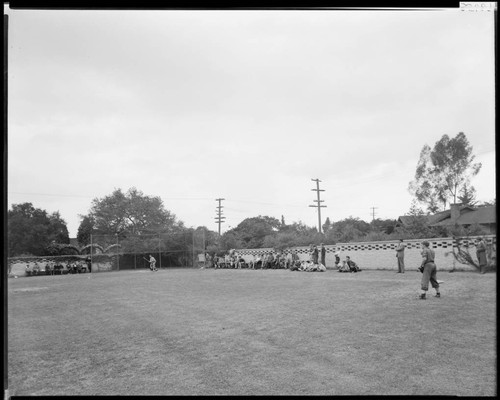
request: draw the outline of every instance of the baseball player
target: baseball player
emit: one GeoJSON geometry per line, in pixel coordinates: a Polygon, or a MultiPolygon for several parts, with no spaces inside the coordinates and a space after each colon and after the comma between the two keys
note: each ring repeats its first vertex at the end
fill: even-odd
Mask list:
{"type": "Polygon", "coordinates": [[[150,253],[149,258],[149,260],[147,260],[150,264],[149,268],[153,271],[158,271],[158,270],[155,265],[156,264],[156,260],[150,253]]]}
{"type": "Polygon", "coordinates": [[[426,293],[428,289],[429,281],[436,292],[435,298],[436,297],[440,298],[439,282],[437,281],[436,266],[434,262],[435,256],[435,252],[429,248],[429,241],[422,241],[423,248],[422,253],[422,263],[419,269],[420,269],[423,274],[421,282],[421,288],[422,292],[419,298],[422,299],[426,299],[426,293]]]}

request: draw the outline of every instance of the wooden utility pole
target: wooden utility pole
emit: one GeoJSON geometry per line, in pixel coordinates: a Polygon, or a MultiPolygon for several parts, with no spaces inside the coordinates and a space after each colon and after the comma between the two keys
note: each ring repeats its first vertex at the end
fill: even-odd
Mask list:
{"type": "Polygon", "coordinates": [[[219,237],[221,234],[221,224],[225,218],[225,217],[222,216],[222,210],[223,206],[221,205],[221,201],[226,200],[223,198],[219,198],[215,200],[218,201],[218,206],[216,212],[217,212],[217,216],[215,219],[218,224],[218,231],[219,237]]]}
{"type": "Polygon", "coordinates": [[[320,200],[320,192],[326,190],[323,190],[319,189],[319,182],[322,182],[318,179],[311,179],[311,180],[316,182],[316,189],[311,189],[312,191],[316,191],[317,193],[317,200],[312,200],[318,204],[316,205],[309,205],[309,207],[317,207],[318,209],[318,232],[322,234],[321,221],[321,210],[320,212],[321,207],[326,207],[326,205],[321,205],[321,202],[325,202],[322,200],[320,200]]]}
{"type": "MultiPolygon", "coordinates": [[[[8,122],[7,124],[8,116],[8,47],[9,49],[8,30],[9,16],[4,14],[3,20],[4,24],[4,31],[3,29],[4,39],[3,43],[4,49],[4,108],[4,122],[3,127],[4,131],[3,140],[4,149],[3,168],[4,187],[2,197],[2,203],[6,209],[7,203],[7,182],[8,178],[7,169],[8,157],[7,152],[8,122]]],[[[4,330],[5,333],[3,341],[3,347],[4,355],[8,354],[9,347],[8,346],[7,333],[8,319],[7,317],[9,309],[8,304],[9,295],[6,289],[3,296],[3,310],[4,314],[3,318],[4,330]]],[[[8,376],[8,366],[7,357],[4,356],[4,371],[3,375],[4,391],[4,398],[9,400],[10,396],[8,386],[9,381],[8,376]]],[[[8,268],[2,268],[1,282],[4,288],[6,288],[8,283],[9,273],[8,268]]],[[[4,251],[2,261],[3,265],[7,266],[9,262],[7,258],[7,251],[4,251]]],[[[4,235],[4,249],[8,249],[8,244],[7,235],[4,235]]]]}

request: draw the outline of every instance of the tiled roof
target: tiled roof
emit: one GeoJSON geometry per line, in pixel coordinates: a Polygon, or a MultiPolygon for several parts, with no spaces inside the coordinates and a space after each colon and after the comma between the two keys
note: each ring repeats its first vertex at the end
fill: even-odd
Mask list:
{"type": "MultiPolygon", "coordinates": [[[[456,222],[459,225],[484,224],[496,224],[496,206],[487,206],[485,207],[481,207],[474,209],[475,208],[465,207],[461,208],[461,214],[458,218],[456,222]]],[[[430,224],[432,226],[455,225],[455,222],[452,222],[450,216],[446,217],[448,218],[443,219],[438,222],[430,224]]]]}

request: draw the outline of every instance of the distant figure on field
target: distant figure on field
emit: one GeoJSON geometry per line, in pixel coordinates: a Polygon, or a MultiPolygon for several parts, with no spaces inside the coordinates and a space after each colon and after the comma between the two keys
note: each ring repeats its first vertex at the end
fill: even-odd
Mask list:
{"type": "Polygon", "coordinates": [[[351,260],[349,256],[346,256],[346,260],[345,262],[348,267],[349,267],[349,271],[354,273],[359,272],[361,272],[361,270],[357,264],[357,263],[351,260]]]}
{"type": "Polygon", "coordinates": [[[401,240],[396,248],[396,255],[398,263],[398,272],[396,273],[404,273],[405,266],[404,263],[404,251],[407,245],[403,243],[403,239],[399,239],[401,240]]]}
{"type": "Polygon", "coordinates": [[[326,266],[326,248],[325,248],[323,243],[321,243],[320,248],[321,260],[321,264],[324,266],[326,266]]]}
{"type": "Polygon", "coordinates": [[[297,267],[300,263],[300,261],[297,250],[295,248],[292,252],[292,265],[297,265],[297,267]]]}
{"type": "Polygon", "coordinates": [[[52,261],[48,261],[45,267],[46,275],[53,275],[53,270],[52,261]]]}
{"type": "Polygon", "coordinates": [[[421,288],[422,292],[419,298],[422,299],[426,299],[426,293],[428,290],[429,281],[436,292],[436,297],[440,298],[439,284],[437,281],[437,269],[434,261],[435,259],[435,254],[433,250],[429,248],[429,241],[423,241],[422,243],[423,249],[421,253],[422,255],[422,259],[421,270],[423,274],[421,282],[421,288]]]}
{"type": "Polygon", "coordinates": [[[91,258],[89,257],[87,257],[85,261],[85,262],[87,265],[88,272],[91,272],[91,258]]]}
{"type": "Polygon", "coordinates": [[[338,268],[340,268],[341,261],[340,257],[340,253],[339,252],[335,252],[337,253],[334,253],[335,259],[335,266],[338,268]]]}
{"type": "Polygon", "coordinates": [[[337,264],[338,270],[338,272],[350,272],[350,268],[346,261],[341,261],[337,264]]]}
{"type": "Polygon", "coordinates": [[[476,253],[479,265],[481,275],[482,273],[484,275],[487,264],[486,250],[486,246],[485,242],[483,238],[479,238],[476,244],[476,253]]]}
{"type": "Polygon", "coordinates": [[[150,253],[149,258],[149,260],[147,260],[149,263],[150,264],[149,267],[152,271],[157,271],[158,269],[156,267],[156,260],[150,253]]]}
{"type": "Polygon", "coordinates": [[[318,248],[315,244],[312,250],[312,259],[311,261],[315,264],[319,263],[318,262],[319,254],[318,248]]]}
{"type": "Polygon", "coordinates": [[[35,261],[33,268],[33,275],[39,275],[40,271],[40,267],[38,263],[35,261]]]}

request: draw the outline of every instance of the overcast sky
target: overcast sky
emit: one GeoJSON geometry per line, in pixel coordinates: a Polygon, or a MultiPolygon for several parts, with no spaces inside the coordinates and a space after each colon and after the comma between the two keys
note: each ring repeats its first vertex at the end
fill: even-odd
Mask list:
{"type": "Polygon", "coordinates": [[[5,9],[9,17],[9,60],[8,205],[28,202],[51,213],[58,210],[68,225],[70,237],[76,237],[81,214],[88,214],[92,199],[110,195],[115,188],[137,188],[146,195],[162,197],[165,207],[189,227],[206,226],[216,232],[216,198],[223,198],[224,231],[239,224],[244,218],[266,215],[317,227],[316,191],[315,178],[321,179],[322,218],[336,221],[351,216],[370,221],[374,209],[376,218],[395,218],[408,212],[412,198],[408,191],[423,145],[433,146],[444,134],[453,137],[464,131],[483,167],[473,182],[480,201],[495,199],[494,52],[494,12],[469,12],[457,10],[405,11],[268,11],[173,11],[38,11],[5,9]]]}

